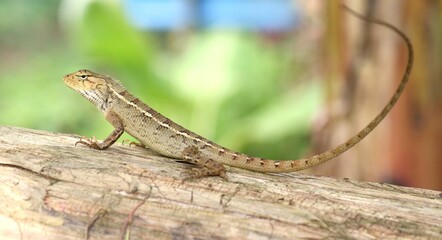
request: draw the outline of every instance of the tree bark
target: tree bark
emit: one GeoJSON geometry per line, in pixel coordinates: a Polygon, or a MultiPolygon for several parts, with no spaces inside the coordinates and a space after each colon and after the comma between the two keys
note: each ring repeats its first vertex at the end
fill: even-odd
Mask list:
{"type": "Polygon", "coordinates": [[[194,166],[154,154],[146,149],[117,144],[104,151],[95,150],[82,146],[74,146],[79,136],[10,127],[0,126],[0,232],[2,239],[116,239],[129,236],[129,239],[331,239],[389,239],[393,238],[416,239],[442,239],[442,194],[435,191],[403,187],[386,184],[363,182],[306,175],[297,173],[274,175],[256,173],[229,168],[229,182],[217,177],[183,181],[183,175],[194,166]]]}

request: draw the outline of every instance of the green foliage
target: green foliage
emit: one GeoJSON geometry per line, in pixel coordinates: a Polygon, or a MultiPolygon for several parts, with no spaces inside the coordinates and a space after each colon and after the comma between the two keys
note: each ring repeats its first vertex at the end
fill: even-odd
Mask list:
{"type": "Polygon", "coordinates": [[[53,22],[48,20],[55,17],[55,16],[58,0],[34,1],[27,1],[23,0],[21,1],[0,1],[0,51],[9,46],[14,46],[25,47],[30,43],[44,37],[38,34],[46,30],[48,25],[50,26],[53,22]]]}
{"type": "Polygon", "coordinates": [[[148,37],[143,39],[141,35],[132,28],[129,25],[125,20],[120,10],[112,5],[106,4],[103,2],[96,2],[89,5],[85,13],[78,32],[75,36],[79,43],[81,48],[88,56],[93,57],[96,62],[104,64],[113,68],[118,68],[115,70],[126,70],[130,72],[134,71],[139,74],[145,72],[146,63],[150,62],[151,50],[148,37]]]}
{"type": "Polygon", "coordinates": [[[238,32],[222,32],[212,31],[194,36],[190,45],[176,64],[174,73],[171,79],[177,93],[193,106],[189,116],[187,127],[224,145],[239,150],[245,150],[251,154],[272,157],[277,155],[274,151],[275,145],[279,145],[288,138],[292,138],[292,142],[302,142],[302,144],[294,145],[284,153],[280,154],[282,158],[289,155],[293,157],[299,156],[308,146],[309,121],[314,110],[319,104],[320,89],[317,85],[309,84],[300,84],[291,90],[283,89],[290,81],[283,81],[284,67],[288,61],[280,47],[270,45],[264,46],[257,36],[238,32]],[[260,146],[260,150],[244,147],[255,144],[260,146]]]}

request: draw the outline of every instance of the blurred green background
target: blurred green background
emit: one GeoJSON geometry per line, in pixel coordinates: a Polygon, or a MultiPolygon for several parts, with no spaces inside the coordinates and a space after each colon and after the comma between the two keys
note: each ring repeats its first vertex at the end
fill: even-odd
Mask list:
{"type": "MultiPolygon", "coordinates": [[[[203,29],[172,32],[146,31],[137,30],[129,22],[122,4],[114,1],[68,1],[50,0],[46,1],[0,1],[0,8],[0,73],[0,123],[9,125],[104,138],[111,132],[112,128],[92,105],[63,84],[61,80],[64,75],[83,68],[114,76],[122,82],[128,90],[148,104],[176,122],[216,142],[239,151],[259,156],[286,159],[300,157],[307,150],[309,143],[309,123],[314,110],[321,102],[320,85],[310,79],[306,81],[301,80],[307,73],[305,67],[305,57],[288,50],[292,35],[287,34],[274,40],[270,34],[228,29],[220,30],[203,29]]],[[[126,135],[122,139],[131,138],[126,135]]]]}

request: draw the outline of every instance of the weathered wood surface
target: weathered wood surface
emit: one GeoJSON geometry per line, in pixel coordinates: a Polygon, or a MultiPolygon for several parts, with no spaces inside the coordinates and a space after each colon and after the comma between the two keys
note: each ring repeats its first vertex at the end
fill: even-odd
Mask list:
{"type": "Polygon", "coordinates": [[[183,174],[193,166],[152,154],[143,148],[116,145],[105,151],[92,150],[82,146],[73,146],[80,137],[12,127],[0,126],[0,230],[1,239],[83,239],[89,223],[90,229],[89,239],[120,239],[125,225],[133,212],[132,222],[125,232],[132,239],[357,239],[442,239],[442,194],[435,191],[402,187],[392,185],[344,180],[300,174],[268,175],[232,169],[228,174],[230,182],[217,178],[209,178],[182,182],[183,174]]]}

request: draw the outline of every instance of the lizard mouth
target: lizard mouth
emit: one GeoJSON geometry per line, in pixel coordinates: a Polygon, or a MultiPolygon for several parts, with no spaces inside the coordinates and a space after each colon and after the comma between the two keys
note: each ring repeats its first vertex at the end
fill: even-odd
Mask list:
{"type": "Polygon", "coordinates": [[[74,74],[73,73],[65,75],[62,79],[63,81],[68,87],[73,88],[74,76],[74,74]]]}

